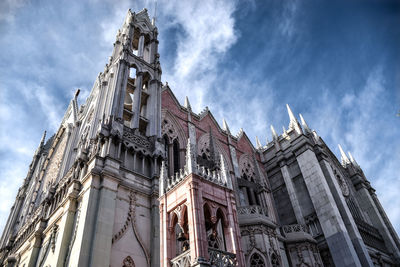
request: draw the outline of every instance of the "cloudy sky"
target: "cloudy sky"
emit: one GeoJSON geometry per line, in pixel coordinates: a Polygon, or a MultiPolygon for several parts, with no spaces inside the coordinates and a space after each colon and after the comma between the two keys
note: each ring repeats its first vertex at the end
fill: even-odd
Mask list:
{"type": "MultiPolygon", "coordinates": [[[[242,127],[253,141],[257,135],[265,144],[266,136],[271,140],[269,125],[273,124],[278,131],[289,123],[285,106],[287,102],[295,113],[302,113],[311,128],[317,130],[335,154],[339,154],[337,143],[352,153],[370,180],[395,227],[400,233],[400,117],[396,116],[400,109],[400,29],[399,25],[400,5],[398,1],[327,1],[311,0],[293,1],[289,0],[241,1],[157,1],[157,21],[159,32],[161,61],[163,70],[163,82],[167,81],[181,103],[187,94],[194,109],[198,112],[208,105],[218,121],[225,117],[233,133],[242,127]]],[[[38,1],[6,0],[0,2],[0,194],[0,229],[3,228],[18,188],[26,174],[34,152],[44,130],[54,133],[76,88],[82,88],[80,103],[88,94],[98,73],[102,71],[112,51],[115,35],[130,7],[135,12],[147,6],[150,14],[154,14],[155,1],[58,1],[44,0],[38,1]]]]}

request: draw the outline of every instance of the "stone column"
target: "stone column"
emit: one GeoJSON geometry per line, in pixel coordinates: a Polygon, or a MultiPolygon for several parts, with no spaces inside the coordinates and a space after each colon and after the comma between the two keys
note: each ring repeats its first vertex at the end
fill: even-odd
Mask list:
{"type": "Polygon", "coordinates": [[[35,267],[39,255],[40,249],[42,245],[43,232],[46,227],[47,223],[44,219],[41,219],[38,223],[38,224],[34,233],[33,245],[32,248],[29,260],[28,265],[27,267],[35,267]]]}
{"type": "Polygon", "coordinates": [[[187,186],[189,190],[187,190],[188,224],[193,227],[189,229],[190,251],[192,266],[197,266],[201,267],[205,266],[209,266],[207,261],[208,257],[208,253],[205,227],[204,222],[204,215],[203,210],[199,207],[202,207],[200,200],[201,200],[201,196],[199,194],[199,184],[195,181],[190,181],[187,186]]]}
{"type": "Polygon", "coordinates": [[[168,267],[169,258],[168,257],[168,242],[167,238],[168,234],[168,224],[167,205],[166,201],[167,199],[165,195],[160,199],[160,211],[159,209],[160,215],[160,267],[168,267]]]}
{"type": "Polygon", "coordinates": [[[292,180],[292,178],[289,172],[289,169],[287,165],[283,165],[281,168],[281,172],[287,189],[290,200],[295,214],[296,219],[299,224],[305,224],[304,217],[296,194],[292,180]]]}
{"type": "Polygon", "coordinates": [[[99,196],[97,202],[98,203],[97,208],[95,231],[94,233],[92,250],[91,257],[90,266],[103,267],[109,267],[110,261],[111,250],[113,230],[115,215],[115,211],[116,199],[118,183],[114,178],[107,175],[103,177],[102,185],[99,191],[99,196]]]}
{"type": "Polygon", "coordinates": [[[140,110],[141,99],[142,89],[142,81],[143,73],[138,71],[137,73],[136,80],[133,104],[133,108],[134,112],[131,122],[131,127],[134,128],[139,128],[140,110]]]}
{"type": "Polygon", "coordinates": [[[159,207],[159,203],[156,197],[154,196],[153,195],[151,202],[151,220],[152,224],[151,229],[151,252],[150,250],[151,256],[151,265],[153,266],[158,264],[160,260],[160,248],[159,250],[160,242],[160,218],[159,207]]]}
{"type": "Polygon", "coordinates": [[[72,254],[68,263],[69,266],[90,266],[90,254],[96,222],[96,212],[98,203],[98,199],[100,183],[100,177],[96,174],[92,174],[82,181],[82,187],[81,191],[84,192],[81,198],[81,211],[79,225],[77,230],[73,252],[78,254],[72,254]]]}
{"type": "MultiPolygon", "coordinates": [[[[129,75],[129,67],[124,59],[120,59],[117,66],[117,72],[114,84],[113,83],[114,88],[111,87],[113,94],[111,98],[112,99],[112,103],[110,107],[109,115],[113,115],[117,117],[117,118],[121,118],[122,116],[124,100],[125,95],[124,90],[126,87],[127,83],[127,79],[129,75]]],[[[105,115],[107,116],[107,112],[105,115]]]]}
{"type": "Polygon", "coordinates": [[[141,33],[139,38],[138,49],[138,55],[141,59],[143,57],[144,43],[144,33],[141,33]]]}
{"type": "Polygon", "coordinates": [[[66,204],[66,211],[61,220],[58,226],[59,231],[60,229],[59,235],[57,238],[56,249],[54,252],[55,257],[57,260],[57,266],[63,266],[68,250],[72,235],[74,225],[75,213],[77,209],[77,199],[79,187],[79,183],[75,179],[70,185],[68,191],[68,200],[66,204]]]}
{"type": "Polygon", "coordinates": [[[336,202],[352,242],[362,266],[374,266],[360,234],[345,200],[343,196],[342,192],[334,175],[332,169],[330,165],[326,160],[322,160],[321,163],[322,169],[325,169],[327,174],[326,179],[336,202]]]}
{"type": "Polygon", "coordinates": [[[314,196],[311,199],[317,215],[327,243],[334,262],[336,266],[341,266],[345,267],[350,266],[362,266],[359,260],[350,238],[333,197],[314,152],[309,149],[307,149],[296,157],[307,188],[311,196],[314,196]]]}

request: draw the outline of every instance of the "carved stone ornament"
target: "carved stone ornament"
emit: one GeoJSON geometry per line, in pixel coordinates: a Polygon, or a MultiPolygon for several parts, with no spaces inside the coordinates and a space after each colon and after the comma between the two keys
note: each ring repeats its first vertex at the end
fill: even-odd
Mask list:
{"type": "Polygon", "coordinates": [[[161,132],[162,132],[162,136],[167,135],[170,141],[171,142],[178,137],[177,131],[174,129],[173,125],[168,119],[164,119],[162,123],[161,132]]]}
{"type": "Polygon", "coordinates": [[[136,135],[128,130],[125,130],[128,128],[124,128],[124,130],[123,137],[127,139],[131,142],[139,146],[143,147],[147,149],[150,149],[150,142],[148,141],[144,138],[136,135]]]}
{"type": "Polygon", "coordinates": [[[250,181],[254,182],[255,178],[255,170],[253,165],[249,157],[243,157],[243,158],[240,163],[240,171],[241,177],[250,181]]]}
{"type": "Polygon", "coordinates": [[[130,256],[128,256],[123,260],[123,264],[122,267],[135,267],[135,264],[133,260],[130,256]]]}
{"type": "Polygon", "coordinates": [[[345,180],[339,175],[336,176],[336,177],[340,188],[342,192],[342,194],[346,197],[348,197],[350,193],[349,190],[349,188],[345,180]]]}

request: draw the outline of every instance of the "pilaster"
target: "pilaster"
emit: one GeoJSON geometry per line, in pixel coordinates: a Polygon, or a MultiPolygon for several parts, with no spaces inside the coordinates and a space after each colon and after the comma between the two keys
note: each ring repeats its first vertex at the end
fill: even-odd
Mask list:
{"type": "Polygon", "coordinates": [[[311,199],[317,215],[331,254],[334,262],[336,266],[362,266],[358,258],[338,209],[315,154],[311,150],[307,149],[297,157],[297,160],[304,179],[305,183],[310,195],[313,196],[311,199]]]}
{"type": "Polygon", "coordinates": [[[293,181],[292,183],[292,178],[290,174],[289,169],[287,165],[283,165],[281,168],[281,172],[286,186],[291,203],[295,214],[296,219],[299,224],[305,224],[304,217],[295,191],[293,181]]]}
{"type": "Polygon", "coordinates": [[[331,167],[329,163],[324,159],[322,159],[321,162],[322,169],[325,169],[327,174],[326,179],[330,188],[341,215],[345,224],[345,225],[362,266],[374,266],[367,250],[354,220],[343,196],[342,192],[334,175],[331,167]]]}

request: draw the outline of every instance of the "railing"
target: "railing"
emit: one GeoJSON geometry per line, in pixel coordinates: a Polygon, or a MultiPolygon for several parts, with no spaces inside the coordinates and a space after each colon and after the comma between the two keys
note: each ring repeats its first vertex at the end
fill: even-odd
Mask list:
{"type": "Polygon", "coordinates": [[[190,267],[191,260],[190,255],[190,250],[188,250],[184,252],[171,260],[171,266],[174,267],[190,267]]]}
{"type": "Polygon", "coordinates": [[[291,225],[286,225],[282,226],[282,232],[285,234],[298,232],[302,232],[309,233],[309,230],[307,226],[302,224],[293,224],[291,225]]]}
{"type": "Polygon", "coordinates": [[[208,248],[208,250],[210,261],[211,267],[232,267],[236,266],[236,255],[232,253],[227,252],[212,248],[208,248]]]}
{"type": "Polygon", "coordinates": [[[264,207],[262,207],[258,205],[250,205],[252,206],[248,206],[238,207],[237,212],[240,215],[246,215],[257,214],[261,215],[268,216],[268,209],[264,207]]]}
{"type": "MultiPolygon", "coordinates": [[[[194,173],[198,175],[204,179],[214,183],[222,186],[227,187],[226,177],[223,177],[223,174],[221,170],[213,171],[203,166],[197,165],[195,168],[193,173],[194,173]]],[[[167,179],[167,191],[171,190],[177,184],[185,178],[189,173],[185,168],[179,170],[179,172],[176,172],[175,175],[167,179]]]]}

